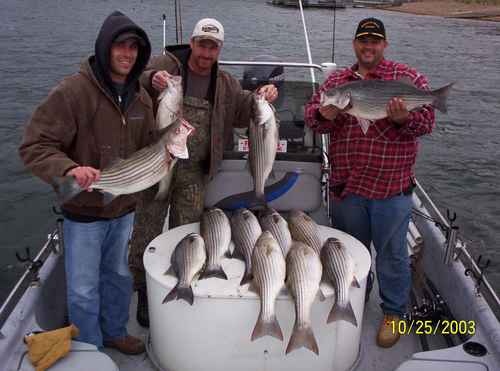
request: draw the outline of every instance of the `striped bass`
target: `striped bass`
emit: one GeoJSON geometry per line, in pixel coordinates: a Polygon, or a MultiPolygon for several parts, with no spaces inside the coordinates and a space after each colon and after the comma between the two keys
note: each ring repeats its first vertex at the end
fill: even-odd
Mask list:
{"type": "MultiPolygon", "coordinates": [[[[181,117],[182,105],[183,101],[182,80],[182,76],[169,76],[167,88],[162,91],[158,98],[159,102],[156,118],[157,127],[161,130],[173,124],[178,119],[181,117]]],[[[157,194],[156,195],[155,200],[163,200],[167,197],[173,175],[173,170],[167,174],[167,176],[160,180],[157,194]]],[[[177,156],[181,158],[188,158],[185,156],[177,156]]]]}
{"type": "Polygon", "coordinates": [[[258,95],[254,96],[253,112],[249,127],[249,155],[248,160],[250,172],[254,181],[254,189],[257,201],[262,205],[266,204],[264,189],[266,181],[271,173],[276,155],[279,138],[279,126],[276,120],[272,106],[262,97],[258,95]]]}
{"type": "Polygon", "coordinates": [[[194,298],[192,287],[192,283],[196,276],[204,267],[206,259],[206,254],[204,240],[198,233],[191,233],[186,236],[177,244],[171,257],[171,265],[169,269],[165,274],[169,274],[178,278],[178,282],[174,288],[169,292],[163,301],[165,303],[177,299],[183,299],[193,306],[194,298]]]}
{"type": "Polygon", "coordinates": [[[170,76],[168,80],[168,87],[162,91],[158,98],[159,102],[156,118],[157,125],[159,129],[163,129],[169,126],[177,120],[180,116],[183,98],[182,83],[182,76],[170,76]]]}
{"type": "Polygon", "coordinates": [[[269,231],[277,241],[282,251],[284,256],[286,256],[290,247],[292,243],[292,239],[288,225],[287,221],[275,210],[271,208],[265,208],[260,215],[259,221],[263,231],[269,231]]]}
{"type": "Polygon", "coordinates": [[[257,241],[252,256],[253,272],[253,286],[256,290],[260,298],[260,311],[259,316],[251,336],[252,341],[264,336],[269,335],[283,341],[283,335],[275,314],[275,300],[284,285],[286,273],[286,263],[280,247],[270,232],[265,231],[261,235],[257,241]]]}
{"type": "Polygon", "coordinates": [[[200,278],[201,279],[212,277],[215,277],[228,280],[227,276],[222,267],[221,262],[223,257],[230,255],[229,247],[231,239],[231,228],[229,220],[223,211],[217,208],[213,208],[206,211],[202,214],[200,226],[201,235],[204,239],[207,252],[207,263],[205,269],[200,278]]]}
{"type": "MultiPolygon", "coordinates": [[[[120,195],[136,193],[152,186],[171,173],[177,159],[172,157],[171,153],[175,155],[187,152],[186,140],[194,129],[190,124],[183,120],[178,120],[176,123],[168,127],[157,142],[139,150],[126,159],[118,159],[101,171],[99,181],[93,183],[90,187],[103,193],[103,205],[107,204],[120,195]]],[[[56,179],[59,202],[63,204],[85,190],[79,186],[74,177],[67,176],[56,179]]]]}
{"type": "Polygon", "coordinates": [[[292,210],[289,215],[288,224],[293,241],[294,240],[302,242],[308,245],[314,249],[318,255],[320,254],[322,243],[316,222],[306,214],[304,212],[297,210],[292,210]]]}
{"type": "Polygon", "coordinates": [[[318,292],[322,274],[322,265],[318,254],[309,246],[301,242],[294,241],[290,249],[286,258],[287,286],[294,299],[296,316],[293,331],[286,350],[286,354],[296,349],[303,347],[308,348],[319,356],[319,349],[311,325],[311,308],[318,292]]]}
{"type": "Polygon", "coordinates": [[[404,78],[400,80],[358,80],[344,84],[321,94],[320,102],[320,106],[333,105],[341,109],[345,109],[345,112],[360,119],[367,120],[377,120],[387,117],[386,107],[390,100],[395,97],[402,98],[406,104],[408,112],[424,105],[431,105],[443,113],[447,113],[447,106],[446,101],[453,83],[432,91],[417,88],[410,79],[404,78]]]}
{"type": "Polygon", "coordinates": [[[359,284],[354,274],[355,268],[354,260],[345,247],[337,238],[328,238],[321,251],[321,259],[326,279],[332,283],[335,290],[335,302],[327,319],[327,323],[338,320],[344,320],[350,322],[357,327],[357,321],[350,302],[349,295],[349,289],[351,285],[360,288],[359,284]]]}
{"type": "Polygon", "coordinates": [[[235,246],[235,248],[232,258],[239,257],[245,262],[245,272],[239,285],[244,285],[252,280],[252,255],[255,244],[262,233],[260,225],[255,215],[247,209],[239,209],[233,213],[231,219],[232,235],[235,246]]]}

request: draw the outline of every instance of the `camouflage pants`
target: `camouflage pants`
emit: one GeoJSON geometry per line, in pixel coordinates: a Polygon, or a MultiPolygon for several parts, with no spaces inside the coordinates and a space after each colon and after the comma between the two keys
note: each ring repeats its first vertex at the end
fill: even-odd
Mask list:
{"type": "MultiPolygon", "coordinates": [[[[148,244],[162,232],[169,205],[168,199],[160,201],[153,200],[159,187],[155,186],[143,192],[137,205],[135,222],[130,244],[129,261],[129,267],[134,279],[134,290],[146,289],[145,269],[143,263],[143,254],[148,244]]],[[[205,183],[203,171],[184,168],[179,162],[176,166],[170,197],[169,229],[182,225],[200,221],[204,206],[205,183]]]]}
{"type": "Polygon", "coordinates": [[[136,208],[136,215],[129,253],[129,267],[134,278],[134,288],[137,290],[146,288],[145,271],[143,264],[143,254],[148,244],[162,232],[166,215],[170,203],[169,229],[182,225],[200,221],[204,206],[205,188],[206,183],[204,165],[209,157],[210,145],[210,128],[211,106],[206,100],[190,97],[184,97],[183,108],[184,117],[195,129],[194,134],[189,138],[187,143],[189,154],[189,160],[179,159],[175,167],[170,192],[166,201],[154,201],[158,186],[154,186],[142,193],[136,208]]]}
{"type": "Polygon", "coordinates": [[[143,254],[147,245],[157,236],[162,233],[164,223],[168,210],[168,199],[159,201],[154,200],[158,187],[154,186],[142,192],[136,207],[136,216],[130,243],[129,258],[129,267],[134,279],[134,290],[145,289],[146,285],[145,275],[145,271],[143,263],[143,254]]]}

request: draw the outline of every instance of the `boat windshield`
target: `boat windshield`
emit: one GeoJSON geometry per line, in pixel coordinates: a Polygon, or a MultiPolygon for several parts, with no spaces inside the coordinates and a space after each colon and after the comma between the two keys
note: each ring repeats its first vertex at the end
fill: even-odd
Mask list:
{"type": "MultiPolygon", "coordinates": [[[[307,145],[305,141],[306,131],[304,120],[304,110],[305,106],[310,99],[313,93],[313,83],[305,81],[280,81],[278,86],[279,94],[279,98],[273,104],[279,124],[279,134],[280,140],[278,148],[277,159],[286,159],[300,155],[309,156],[319,160],[322,150],[318,147],[307,145]]],[[[224,158],[242,158],[248,151],[248,142],[247,137],[248,129],[236,129],[233,130],[233,148],[226,148],[225,154],[224,158]]],[[[245,86],[243,80],[241,85],[245,86]]],[[[318,87],[316,83],[315,88],[318,87]]]]}

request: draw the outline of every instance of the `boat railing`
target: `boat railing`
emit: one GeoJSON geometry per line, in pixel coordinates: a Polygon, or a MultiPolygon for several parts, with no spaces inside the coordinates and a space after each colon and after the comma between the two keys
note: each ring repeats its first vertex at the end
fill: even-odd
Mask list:
{"type": "Polygon", "coordinates": [[[442,229],[446,236],[445,250],[443,262],[447,265],[451,264],[455,261],[461,259],[465,266],[471,268],[466,268],[464,273],[468,276],[472,276],[476,281],[476,294],[479,295],[481,289],[485,290],[495,305],[497,310],[500,310],[500,299],[485,275],[485,269],[488,264],[484,265],[480,264],[480,258],[476,261],[467,248],[467,242],[458,235],[458,227],[453,224],[456,216],[444,216],[418,181],[416,183],[416,190],[423,207],[427,209],[431,215],[421,215],[431,220],[442,229]]]}
{"type": "Polygon", "coordinates": [[[17,254],[19,260],[27,263],[27,268],[12,290],[0,309],[0,339],[3,338],[2,330],[9,317],[16,307],[28,288],[39,280],[39,271],[43,264],[50,255],[51,253],[60,254],[62,253],[62,221],[58,221],[58,226],[48,237],[47,241],[38,253],[35,258],[31,259],[28,247],[27,249],[26,256],[22,258],[17,254]]]}

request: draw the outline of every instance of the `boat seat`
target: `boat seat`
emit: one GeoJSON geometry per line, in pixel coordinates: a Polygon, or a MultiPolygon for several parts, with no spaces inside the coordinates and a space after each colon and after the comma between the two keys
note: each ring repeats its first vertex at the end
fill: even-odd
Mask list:
{"type": "MultiPolygon", "coordinates": [[[[57,361],[54,365],[50,367],[50,371],[87,371],[91,370],[108,371],[119,371],[119,369],[109,356],[104,353],[100,352],[96,346],[86,343],[76,341],[72,341],[71,350],[65,357],[57,361]]],[[[22,371],[31,371],[35,370],[31,363],[26,355],[23,359],[21,366],[18,370],[22,371]]]]}
{"type": "Polygon", "coordinates": [[[433,371],[437,370],[442,371],[488,371],[488,369],[485,365],[481,363],[471,362],[466,362],[443,360],[427,360],[413,359],[405,362],[400,365],[395,371],[433,371]]]}

